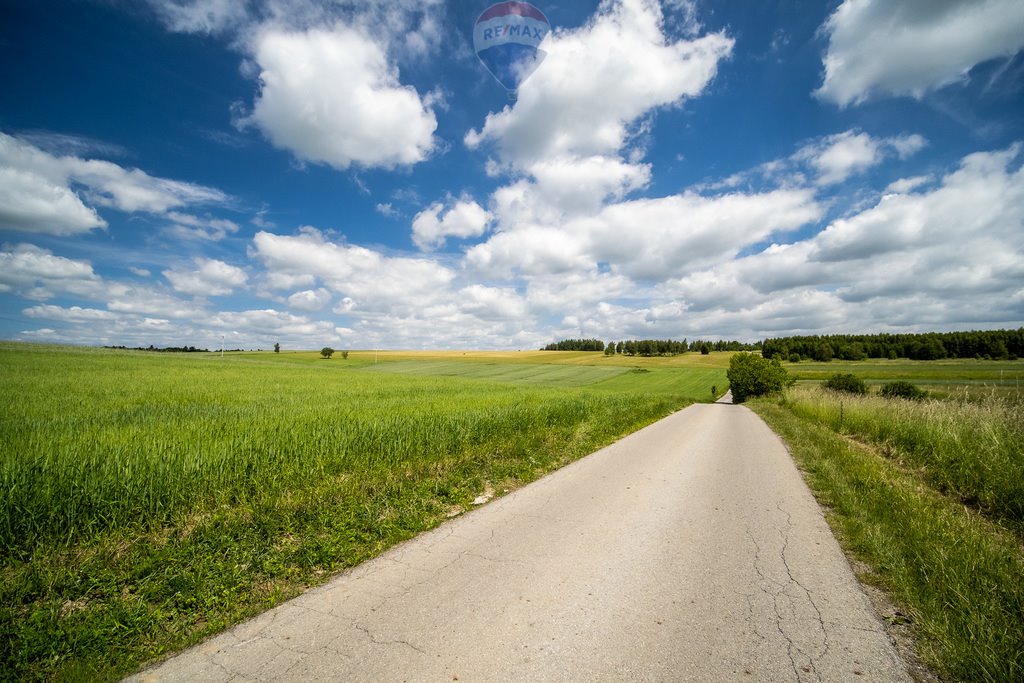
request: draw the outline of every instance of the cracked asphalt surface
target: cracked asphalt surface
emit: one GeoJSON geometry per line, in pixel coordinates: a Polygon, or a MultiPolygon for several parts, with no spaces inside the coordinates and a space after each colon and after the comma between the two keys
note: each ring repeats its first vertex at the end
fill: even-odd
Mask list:
{"type": "Polygon", "coordinates": [[[295,599],[129,679],[136,681],[843,681],[910,681],[908,674],[782,443],[755,414],[740,405],[693,405],[543,479],[427,532],[295,599]]]}

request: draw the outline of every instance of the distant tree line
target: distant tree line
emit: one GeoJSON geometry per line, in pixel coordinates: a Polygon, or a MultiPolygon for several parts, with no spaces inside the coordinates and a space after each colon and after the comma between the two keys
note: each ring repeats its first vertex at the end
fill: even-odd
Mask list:
{"type": "Polygon", "coordinates": [[[682,354],[689,351],[707,353],[714,351],[751,351],[760,349],[760,342],[749,344],[736,341],[719,340],[714,342],[702,340],[688,341],[684,339],[680,341],[668,339],[660,340],[653,339],[604,342],[598,339],[568,339],[549,344],[542,349],[548,351],[603,351],[606,355],[649,356],[668,356],[682,354]]]}
{"type": "Polygon", "coordinates": [[[861,360],[869,358],[906,358],[916,360],[939,360],[949,358],[1017,359],[1024,356],[1024,327],[1017,330],[997,330],[910,334],[799,336],[765,339],[761,346],[762,355],[767,358],[779,358],[792,361],[807,360],[826,362],[836,359],[845,360],[861,360]]]}
{"type": "Polygon", "coordinates": [[[158,352],[168,352],[191,353],[200,352],[205,353],[209,353],[209,349],[198,348],[193,346],[173,347],[166,347],[160,348],[150,345],[147,347],[127,347],[122,345],[120,346],[104,346],[104,348],[112,349],[145,351],[158,352]]]}
{"type": "MultiPolygon", "coordinates": [[[[686,353],[690,349],[686,340],[678,341],[668,339],[664,340],[648,340],[629,340],[616,343],[608,342],[615,353],[630,356],[668,356],[686,353]]],[[[610,354],[606,345],[606,353],[610,354]]]]}
{"type": "Polygon", "coordinates": [[[549,344],[542,349],[548,351],[604,351],[606,347],[605,343],[601,340],[597,339],[568,339],[549,344]]]}
{"type": "Polygon", "coordinates": [[[719,340],[715,341],[695,340],[690,343],[690,350],[703,353],[713,351],[726,351],[730,352],[749,351],[756,351],[761,349],[762,342],[747,343],[736,341],[719,340]]]}

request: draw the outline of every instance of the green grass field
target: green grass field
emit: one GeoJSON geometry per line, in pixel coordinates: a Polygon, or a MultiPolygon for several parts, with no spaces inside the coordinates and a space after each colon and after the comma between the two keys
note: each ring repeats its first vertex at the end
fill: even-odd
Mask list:
{"type": "Polygon", "coordinates": [[[910,381],[940,398],[961,395],[983,397],[994,394],[998,396],[1013,397],[1024,395],[1024,361],[997,361],[961,359],[937,361],[885,360],[872,359],[863,361],[834,361],[826,363],[803,361],[799,363],[783,363],[788,371],[800,383],[823,381],[835,373],[852,373],[864,380],[870,386],[876,387],[887,382],[898,380],[910,381]]]}
{"type": "Polygon", "coordinates": [[[1,343],[0,348],[0,548],[0,668],[8,678],[31,680],[113,680],[168,651],[179,649],[273,605],[465,509],[488,484],[500,492],[513,489],[696,400],[710,400],[712,384],[722,393],[726,383],[720,358],[607,360],[600,354],[411,354],[358,352],[326,360],[313,353],[166,354],[1,343]]]}
{"type": "Polygon", "coordinates": [[[608,367],[489,362],[468,362],[456,360],[402,360],[386,362],[367,367],[365,371],[411,376],[439,376],[505,382],[517,384],[575,387],[593,385],[630,371],[623,367],[608,367]]]}
{"type": "Polygon", "coordinates": [[[663,394],[687,396],[696,400],[711,399],[713,387],[718,395],[724,392],[726,383],[721,369],[713,367],[674,367],[654,366],[630,367],[619,365],[544,364],[513,363],[449,360],[396,360],[365,367],[366,371],[419,376],[444,376],[535,385],[582,387],[611,392],[640,392],[646,394],[663,394]]]}

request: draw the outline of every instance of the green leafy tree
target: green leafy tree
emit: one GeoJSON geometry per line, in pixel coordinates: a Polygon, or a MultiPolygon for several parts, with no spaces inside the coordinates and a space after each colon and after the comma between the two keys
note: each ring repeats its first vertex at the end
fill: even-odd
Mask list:
{"type": "Polygon", "coordinates": [[[748,398],[778,392],[795,381],[789,375],[777,359],[767,359],[757,354],[751,353],[738,353],[731,356],[729,368],[726,372],[734,403],[742,403],[748,398]]]}
{"type": "Polygon", "coordinates": [[[329,347],[324,347],[320,352],[321,356],[326,359],[329,359],[335,352],[333,348],[329,347]]]}
{"type": "Polygon", "coordinates": [[[616,350],[615,342],[609,341],[606,346],[604,352],[606,356],[611,356],[615,354],[615,348],[616,350]]]}
{"type": "Polygon", "coordinates": [[[280,353],[280,343],[275,342],[274,347],[274,352],[276,353],[280,353]]]}

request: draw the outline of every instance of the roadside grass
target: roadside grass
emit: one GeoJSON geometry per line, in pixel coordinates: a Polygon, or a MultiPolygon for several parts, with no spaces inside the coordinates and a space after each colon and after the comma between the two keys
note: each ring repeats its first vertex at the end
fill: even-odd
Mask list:
{"type": "Polygon", "coordinates": [[[931,488],[949,495],[995,519],[1011,525],[1019,532],[1024,532],[1024,402],[1011,402],[990,398],[984,401],[913,401],[836,393],[809,387],[796,387],[789,395],[788,407],[797,415],[873,445],[902,466],[917,469],[931,488]]]}
{"type": "MultiPolygon", "coordinates": [[[[163,354],[0,343],[0,628],[0,669],[6,678],[28,680],[113,680],[166,653],[177,650],[263,610],[466,509],[488,483],[500,493],[527,483],[693,401],[682,391],[645,391],[641,375],[658,378],[660,372],[619,374],[603,380],[631,379],[618,388],[599,389],[602,382],[572,389],[572,372],[561,377],[562,386],[370,372],[373,354],[323,360],[304,354],[163,354]]],[[[587,377],[593,370],[583,363],[572,371],[587,377]]]]}
{"type": "Polygon", "coordinates": [[[785,440],[845,549],[874,569],[861,579],[881,585],[913,620],[922,658],[954,681],[1020,681],[1024,675],[1024,542],[1018,517],[1024,481],[1020,476],[1022,452],[1020,405],[997,400],[978,407],[956,402],[932,402],[926,405],[875,398],[841,400],[817,388],[798,387],[781,400],[759,399],[747,403],[785,440]],[[964,504],[964,499],[981,506],[980,510],[964,504]]]}

